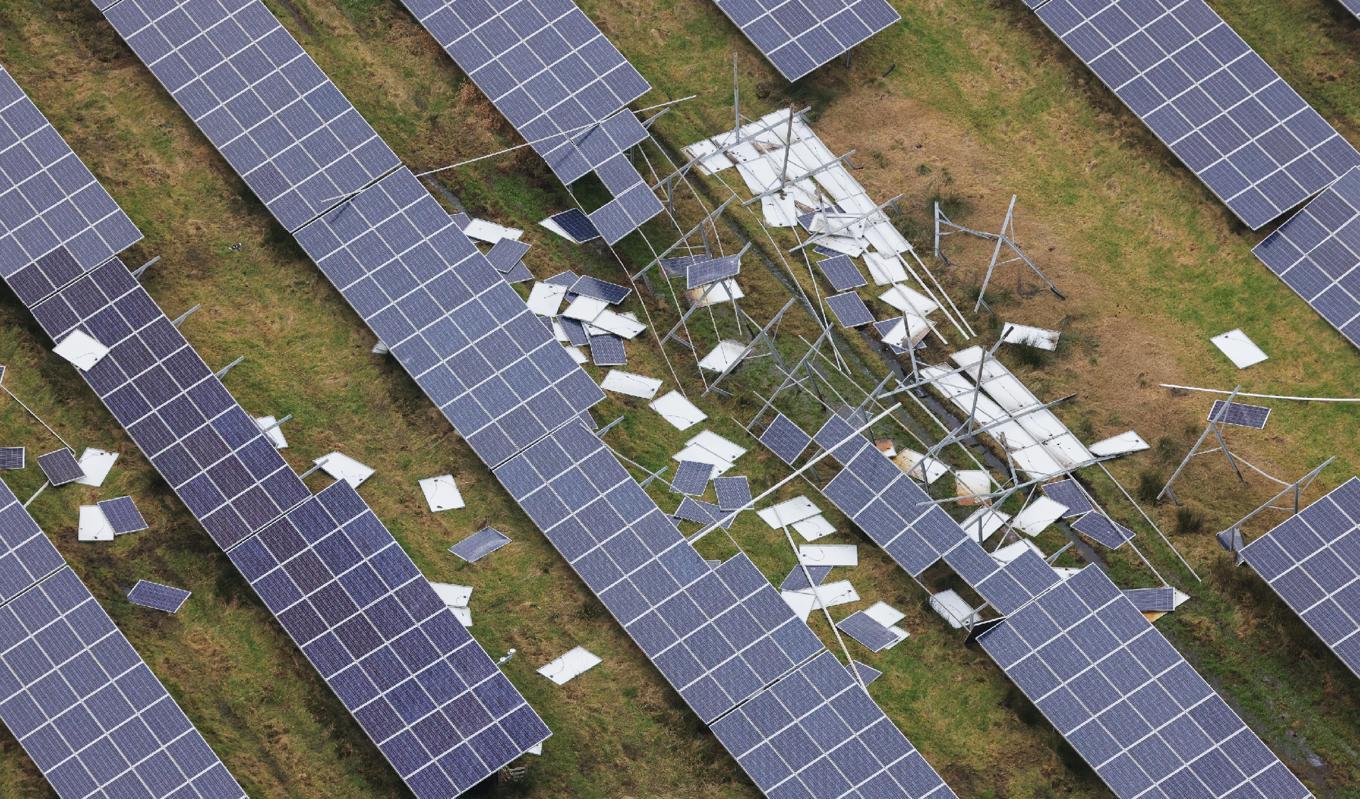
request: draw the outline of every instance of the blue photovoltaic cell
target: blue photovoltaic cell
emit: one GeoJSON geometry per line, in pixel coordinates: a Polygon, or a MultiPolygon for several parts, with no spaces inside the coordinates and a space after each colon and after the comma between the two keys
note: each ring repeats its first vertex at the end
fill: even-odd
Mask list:
{"type": "Polygon", "coordinates": [[[762,792],[771,797],[888,797],[912,799],[948,799],[956,796],[850,674],[847,668],[829,652],[824,652],[712,725],[712,730],[762,792]]]}
{"type": "Polygon", "coordinates": [[[603,391],[575,364],[545,326],[507,284],[408,169],[402,168],[297,233],[298,242],[482,460],[494,466],[603,399],[603,391]]]}
{"type": "Polygon", "coordinates": [[[0,718],[62,798],[156,797],[160,799],[244,799],[246,794],[74,572],[65,567],[0,609],[0,718]]]}
{"type": "Polygon", "coordinates": [[[523,258],[530,248],[528,244],[508,238],[504,238],[494,244],[486,254],[487,261],[499,272],[506,274],[521,264],[523,258]]]}
{"type": "Polygon", "coordinates": [[[811,442],[813,438],[780,412],[760,435],[759,441],[788,465],[793,465],[811,442]]]}
{"type": "Polygon", "coordinates": [[[511,539],[503,533],[491,527],[486,527],[450,547],[449,551],[467,562],[474,563],[510,543],[511,539]]]}
{"type": "Polygon", "coordinates": [[[1085,514],[1071,524],[1073,529],[1087,536],[1106,547],[1115,550],[1134,537],[1134,532],[1117,523],[1098,511],[1093,511],[1085,514]]]}
{"type": "Polygon", "coordinates": [[[779,591],[795,591],[808,589],[815,585],[821,585],[832,569],[830,566],[811,566],[795,565],[779,586],[779,591]]]}
{"type": "Polygon", "coordinates": [[[1236,402],[1228,403],[1222,400],[1215,400],[1207,416],[1207,420],[1233,425],[1257,429],[1264,429],[1270,414],[1271,408],[1246,404],[1236,402]]]}
{"type": "MultiPolygon", "coordinates": [[[[687,496],[682,499],[673,515],[676,519],[692,522],[703,525],[709,525],[722,521],[726,516],[717,505],[703,500],[698,500],[687,496]]],[[[729,522],[725,527],[731,526],[729,522]]]]}
{"type": "Polygon", "coordinates": [[[672,489],[680,493],[695,496],[703,495],[713,472],[713,466],[707,463],[692,461],[681,461],[678,465],[671,484],[672,489]]]}
{"type": "Polygon", "coordinates": [[[875,34],[900,21],[900,14],[885,0],[715,0],[716,4],[764,55],[786,80],[794,81],[849,51],[875,34]]]}
{"type": "Polygon", "coordinates": [[[1071,518],[1096,510],[1096,506],[1085,490],[1075,479],[1070,477],[1065,479],[1043,485],[1042,490],[1046,497],[1067,507],[1063,518],[1071,518]]]}
{"type": "Polygon", "coordinates": [[[1242,557],[1301,618],[1356,676],[1360,676],[1360,479],[1352,479],[1240,550],[1242,557]]]}
{"type": "Polygon", "coordinates": [[[309,496],[307,489],[249,415],[245,413],[151,297],[117,258],[73,283],[32,310],[46,334],[58,341],[75,328],[86,330],[111,349],[108,355],[92,368],[79,373],[219,546],[227,549],[309,496]]]}
{"type": "Polygon", "coordinates": [[[0,447],[0,470],[17,470],[25,468],[25,447],[0,447]]]}
{"type": "Polygon", "coordinates": [[[98,506],[113,529],[114,533],[120,535],[147,529],[148,525],[130,496],[125,496],[98,502],[98,506]]]}
{"type": "Polygon", "coordinates": [[[867,306],[857,293],[851,291],[828,297],[826,301],[842,326],[848,328],[852,328],[874,323],[875,319],[867,306]]]}
{"type": "Polygon", "coordinates": [[[700,260],[689,263],[686,271],[687,289],[692,290],[706,286],[738,275],[740,271],[740,254],[700,260]]]}
{"type": "Polygon", "coordinates": [[[1360,0],[1340,0],[1342,5],[1353,14],[1360,17],[1360,0]]]}
{"type": "Polygon", "coordinates": [[[578,209],[569,209],[548,218],[558,225],[575,243],[582,244],[600,238],[599,233],[594,227],[584,212],[578,209]]]}
{"type": "Polygon", "coordinates": [[[0,65],[0,275],[24,304],[29,306],[138,241],[142,235],[9,74],[0,65]]]}
{"type": "Polygon", "coordinates": [[[866,286],[867,282],[850,257],[842,254],[819,261],[817,266],[834,289],[838,292],[852,291],[859,287],[866,286]]]}
{"type": "Polygon", "coordinates": [[[852,664],[860,679],[866,687],[877,679],[882,676],[883,672],[856,660],[852,660],[852,664]]]}
{"type": "Polygon", "coordinates": [[[859,611],[843,619],[836,624],[837,628],[873,652],[878,652],[890,646],[897,641],[897,637],[889,630],[871,617],[864,611],[859,611]]]}
{"type": "Polygon", "coordinates": [[[1258,229],[1305,200],[1360,163],[1360,154],[1304,100],[1202,0],[1115,0],[1095,3],[1078,0],[1054,0],[1038,6],[1037,15],[1250,229],[1258,229]]]}
{"type": "Polygon", "coordinates": [[[508,272],[503,274],[503,278],[508,285],[512,285],[520,283],[530,282],[534,280],[534,276],[522,262],[514,265],[508,272]]]}
{"type": "Polygon", "coordinates": [[[586,275],[579,277],[567,290],[572,294],[594,298],[613,305],[617,305],[627,298],[631,292],[631,288],[586,275]]]}
{"type": "Polygon", "coordinates": [[[1170,612],[1175,610],[1175,599],[1176,589],[1169,587],[1156,587],[1158,588],[1124,589],[1121,593],[1141,612],[1170,612]]]}
{"type": "Polygon", "coordinates": [[[713,481],[718,505],[722,510],[729,511],[741,508],[753,500],[748,479],[744,475],[731,476],[715,477],[713,481]]]}
{"type": "Polygon", "coordinates": [[[1291,217],[1253,249],[1253,253],[1278,277],[1321,315],[1355,346],[1360,346],[1360,195],[1360,169],[1352,169],[1291,217]]]}
{"type": "Polygon", "coordinates": [[[5,603],[64,565],[65,561],[6,484],[0,481],[0,604],[5,603]]]}
{"type": "MultiPolygon", "coordinates": [[[[624,339],[611,334],[603,334],[601,335],[589,335],[588,340],[591,358],[596,366],[621,366],[627,364],[627,356],[624,339]]],[[[563,321],[573,321],[564,319],[563,321]]]]}
{"type": "Polygon", "coordinates": [[[418,798],[449,797],[468,790],[550,735],[547,727],[439,599],[424,577],[359,495],[345,481],[338,481],[229,553],[234,564],[418,798]]]}
{"type": "Polygon", "coordinates": [[[399,165],[398,158],[260,0],[123,0],[105,11],[109,22],[280,223],[292,232],[399,165]]]}
{"type": "Polygon", "coordinates": [[[1302,799],[1312,795],[1097,567],[1089,566],[978,636],[980,645],[1094,770],[1119,799],[1180,799],[1184,797],[1302,799]]]}
{"type": "Polygon", "coordinates": [[[63,448],[37,456],[38,466],[51,485],[56,486],[64,485],[83,478],[84,473],[74,455],[69,449],[63,448]]]}
{"type": "Polygon", "coordinates": [[[134,604],[173,614],[178,612],[191,595],[191,591],[145,580],[139,580],[129,591],[127,595],[128,600],[134,604]]]}

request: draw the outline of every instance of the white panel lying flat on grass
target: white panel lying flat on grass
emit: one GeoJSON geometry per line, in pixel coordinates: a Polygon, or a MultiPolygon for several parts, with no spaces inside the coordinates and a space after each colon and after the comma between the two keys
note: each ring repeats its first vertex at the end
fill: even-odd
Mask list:
{"type": "Polygon", "coordinates": [[[1241,370],[1266,360],[1268,356],[1240,329],[1235,329],[1211,338],[1211,342],[1241,370]]]}
{"type": "Polygon", "coordinates": [[[420,480],[419,484],[431,512],[438,512],[466,507],[453,475],[442,475],[420,480]]]}
{"type": "Polygon", "coordinates": [[[343,480],[356,489],[376,472],[373,469],[339,452],[333,452],[314,460],[315,464],[321,468],[326,474],[337,480],[343,480]]]}
{"type": "Polygon", "coordinates": [[[852,544],[841,545],[803,545],[799,547],[798,552],[799,562],[805,565],[810,566],[853,567],[858,566],[858,557],[857,546],[852,544]]]}
{"type": "Polygon", "coordinates": [[[747,450],[722,436],[708,430],[704,430],[687,441],[687,445],[702,447],[722,459],[730,463],[734,462],[742,456],[747,450]]]}
{"type": "Polygon", "coordinates": [[[97,488],[101,486],[107,477],[118,458],[118,454],[95,448],[87,448],[83,452],[78,462],[84,475],[75,481],[79,484],[97,488]]]}
{"type": "Polygon", "coordinates": [[[660,415],[666,421],[679,430],[684,431],[708,418],[706,414],[677,391],[673,390],[650,403],[649,407],[660,415]]]}
{"type": "Polygon", "coordinates": [[[1004,326],[1001,338],[1006,343],[1029,346],[1047,351],[1053,351],[1057,348],[1061,332],[1053,330],[1007,322],[1004,326]]]}
{"type": "Polygon", "coordinates": [[[821,514],[820,510],[810,499],[801,495],[757,511],[758,516],[769,526],[775,530],[821,514]]]}
{"type": "Polygon", "coordinates": [[[1149,449],[1149,445],[1136,431],[1130,430],[1095,443],[1087,447],[1093,455],[1100,457],[1110,457],[1128,454],[1149,449]]]}
{"type": "Polygon", "coordinates": [[[793,523],[791,527],[805,540],[811,542],[836,532],[835,527],[823,516],[819,514],[793,523]]]}
{"type": "Polygon", "coordinates": [[[538,669],[538,673],[560,686],[589,670],[602,662],[600,658],[582,647],[577,646],[538,669]]]}
{"type": "Polygon", "coordinates": [[[746,345],[734,340],[723,340],[699,362],[699,366],[705,370],[720,373],[725,371],[739,361],[746,349],[746,345]]]}
{"type": "Polygon", "coordinates": [[[100,362],[110,352],[109,348],[79,329],[73,331],[54,346],[53,352],[74,365],[82,371],[87,371],[100,362]]]}
{"type": "Polygon", "coordinates": [[[546,317],[554,317],[558,315],[562,301],[567,292],[567,288],[563,285],[538,282],[531,288],[527,303],[530,310],[535,314],[546,317]]]}
{"type": "Polygon", "coordinates": [[[860,597],[850,581],[842,580],[817,586],[812,589],[800,589],[799,593],[804,593],[819,599],[821,605],[827,608],[859,601],[860,597]]]}
{"type": "Polygon", "coordinates": [[[1066,515],[1068,507],[1043,495],[1039,495],[1012,518],[1012,526],[1031,536],[1037,536],[1056,521],[1066,515]]]}
{"type": "Polygon", "coordinates": [[[617,369],[611,369],[601,383],[601,387],[605,390],[645,399],[651,399],[655,396],[662,384],[661,380],[638,374],[617,369]]]}
{"type": "Polygon", "coordinates": [[[502,225],[486,220],[474,218],[469,218],[467,224],[463,229],[463,233],[472,239],[494,245],[502,239],[508,239],[517,241],[523,237],[523,231],[519,229],[502,225]]]}
{"type": "Polygon", "coordinates": [[[103,512],[97,505],[82,505],[79,509],[78,538],[79,542],[106,542],[114,540],[115,534],[112,526],[103,512]]]}

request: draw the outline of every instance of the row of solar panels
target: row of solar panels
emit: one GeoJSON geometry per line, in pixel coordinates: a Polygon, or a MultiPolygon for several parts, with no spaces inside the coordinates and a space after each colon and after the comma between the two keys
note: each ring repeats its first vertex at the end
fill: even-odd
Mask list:
{"type": "MultiPolygon", "coordinates": [[[[170,486],[240,570],[373,741],[419,797],[447,797],[468,789],[549,736],[546,726],[442,603],[392,536],[348,484],[339,483],[314,496],[114,253],[140,237],[132,224],[7,74],[0,118],[0,170],[6,179],[0,198],[1,241],[30,241],[22,256],[4,258],[4,276],[55,342],[78,329],[108,347],[110,353],[82,376],[170,486]],[[35,226],[52,235],[37,239],[35,226]],[[67,221],[68,208],[80,216],[67,221]]],[[[169,796],[173,790],[158,785],[153,795],[169,796]]]]}
{"type": "Polygon", "coordinates": [[[842,466],[821,490],[906,572],[915,578],[941,559],[1005,619],[979,633],[981,645],[1120,799],[1178,799],[1189,796],[1270,799],[1300,799],[1311,794],[1098,568],[1089,567],[1065,581],[1033,551],[1002,567],[910,478],[841,417],[834,414],[815,435],[809,436],[785,417],[776,417],[779,431],[769,443],[773,450],[798,457],[811,439],[842,466]]]}
{"type": "MultiPolygon", "coordinates": [[[[715,724],[762,696],[775,697],[809,681],[818,688],[800,699],[812,704],[770,733],[770,740],[750,742],[734,719],[725,737],[738,761],[763,789],[831,797],[862,789],[881,795],[942,798],[953,794],[843,667],[828,675],[823,646],[744,556],[712,570],[588,428],[576,423],[603,395],[520,300],[409,171],[400,167],[295,232],[299,243],[451,423],[508,488],[701,718],[715,724]]],[[[175,50],[199,39],[194,29],[167,25],[161,30],[181,37],[165,44],[175,50]]],[[[111,11],[137,6],[136,0],[122,0],[111,11]]]]}

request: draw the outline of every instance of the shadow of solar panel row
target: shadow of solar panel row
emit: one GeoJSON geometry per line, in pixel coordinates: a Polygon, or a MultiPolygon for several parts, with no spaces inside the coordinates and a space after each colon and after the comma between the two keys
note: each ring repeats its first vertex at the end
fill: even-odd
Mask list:
{"type": "Polygon", "coordinates": [[[469,789],[550,735],[546,726],[466,630],[444,606],[415,565],[359,495],[345,482],[339,480],[230,552],[231,559],[334,692],[418,797],[448,797],[469,789]]]}
{"type": "Polygon", "coordinates": [[[1133,531],[1115,522],[1100,512],[1093,511],[1085,514],[1072,523],[1072,528],[1110,549],[1117,549],[1134,537],[1133,531]]]}
{"type": "Polygon", "coordinates": [[[571,358],[513,289],[507,284],[408,169],[402,168],[296,234],[304,250],[485,463],[495,466],[604,398],[603,392],[571,358]]]}
{"type": "Polygon", "coordinates": [[[399,159],[260,0],[122,0],[104,11],[110,23],[284,228],[292,232],[399,165],[399,159]]]}
{"type": "Polygon", "coordinates": [[[1223,400],[1215,400],[1207,415],[1206,420],[1255,429],[1264,429],[1267,423],[1271,411],[1268,407],[1245,404],[1236,402],[1228,403],[1223,400]]]}
{"type": "Polygon", "coordinates": [[[1253,254],[1354,345],[1360,346],[1360,195],[1360,169],[1352,169],[1310,202],[1253,248],[1253,254]]]}
{"type": "Polygon", "coordinates": [[[1036,9],[1038,16],[1250,229],[1257,229],[1304,201],[1360,162],[1360,154],[1306,102],[1202,0],[1118,0],[1093,4],[1078,0],[1052,0],[1036,9]]]}
{"type": "Polygon", "coordinates": [[[119,259],[113,259],[34,308],[33,314],[44,331],[56,341],[78,328],[110,348],[109,354],[81,376],[221,548],[226,550],[308,497],[310,493],[252,419],[239,405],[119,259]]]}
{"type": "Polygon", "coordinates": [[[1360,676],[1360,503],[1360,479],[1353,478],[1241,550],[1241,555],[1281,598],[1356,675],[1360,676]]]}
{"type": "Polygon", "coordinates": [[[712,725],[713,732],[767,797],[909,797],[916,799],[946,799],[956,796],[831,652],[824,652],[712,725]]]}
{"type": "Polygon", "coordinates": [[[142,235],[9,74],[0,65],[0,172],[4,178],[4,190],[0,194],[0,274],[21,302],[31,305],[141,239],[142,235]]]}
{"type": "Polygon", "coordinates": [[[1130,602],[1098,567],[1089,566],[979,636],[978,642],[1120,799],[1181,799],[1189,797],[1301,799],[1312,795],[1130,602]]]}
{"type": "Polygon", "coordinates": [[[885,0],[713,0],[786,80],[794,81],[849,51],[875,34],[900,21],[901,17],[885,0]]]}

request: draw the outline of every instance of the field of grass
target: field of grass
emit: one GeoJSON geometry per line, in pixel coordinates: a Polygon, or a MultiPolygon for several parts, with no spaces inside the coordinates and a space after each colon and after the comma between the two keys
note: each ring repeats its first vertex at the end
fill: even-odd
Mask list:
{"type": "MultiPolygon", "coordinates": [[[[998,281],[993,303],[1001,319],[1063,328],[1063,349],[1042,364],[1010,362],[1043,399],[1079,394],[1058,412],[1087,441],[1136,427],[1155,449],[1111,467],[1126,485],[1166,476],[1197,433],[1208,399],[1167,395],[1160,381],[1312,395],[1354,395],[1360,363],[1354,350],[1248,253],[1255,241],[1016,0],[895,0],[904,22],[794,88],[781,82],[708,0],[584,0],[581,5],[655,86],[643,104],[696,95],[663,117],[654,132],[671,149],[731,126],[731,59],[737,54],[744,111],[753,117],[790,103],[812,105],[817,130],[835,152],[857,148],[858,177],[879,200],[902,193],[900,224],[925,252],[931,200],[942,199],[960,223],[995,228],[1011,193],[1020,194],[1019,236],[1069,300],[1018,293],[1013,274],[998,281]],[[1209,344],[1208,337],[1240,325],[1272,358],[1240,375],[1209,344]]],[[[163,256],[145,283],[170,316],[203,302],[183,331],[214,367],[247,356],[226,383],[252,413],[291,414],[286,455],[297,470],[336,448],[379,469],[362,492],[430,579],[473,585],[474,633],[494,657],[516,647],[506,671],[556,733],[520,783],[502,785],[503,795],[534,797],[753,797],[758,794],[393,361],[371,355],[372,337],[85,0],[13,0],[0,6],[0,58],[148,236],[128,260],[163,256]],[[604,657],[602,666],[560,689],[532,670],[578,643],[604,657]],[[472,567],[443,550],[488,522],[509,533],[516,543],[472,567]],[[456,475],[469,508],[436,516],[425,511],[416,480],[449,471],[456,475]]],[[[5,382],[75,445],[118,450],[123,456],[105,488],[48,490],[31,506],[34,514],[253,797],[404,796],[398,780],[246,586],[69,368],[51,356],[24,310],[8,296],[0,305],[0,362],[11,366],[5,382]],[[131,492],[153,529],[101,547],[75,544],[76,505],[131,492]],[[120,595],[140,577],[193,589],[186,611],[173,618],[129,607],[120,595]]],[[[1205,581],[1193,581],[1106,483],[1095,486],[1119,520],[1137,528],[1157,567],[1194,599],[1158,625],[1319,797],[1360,798],[1360,691],[1352,677],[1250,571],[1233,570],[1211,535],[1272,493],[1263,479],[1240,488],[1222,462],[1201,458],[1177,489],[1204,526],[1173,538],[1205,581]]],[[[857,533],[833,539],[861,543],[861,564],[851,576],[867,604],[879,598],[905,610],[912,639],[879,657],[851,651],[886,673],[870,692],[963,798],[1107,797],[1109,793],[991,664],[925,607],[925,594],[857,533]]],[[[511,130],[394,0],[266,0],[408,165],[430,169],[517,143],[511,130]]],[[[1352,142],[1360,142],[1360,27],[1334,0],[1215,0],[1214,7],[1352,142]]],[[[572,202],[533,154],[524,151],[442,174],[443,184],[474,214],[529,229],[529,266],[540,278],[568,268],[622,279],[611,255],[541,235],[534,222],[572,202]]],[[[1280,404],[1267,431],[1234,436],[1234,449],[1276,475],[1297,475],[1330,454],[1339,456],[1313,493],[1360,470],[1354,408],[1280,404]]],[[[684,386],[711,416],[708,427],[752,449],[738,465],[760,491],[788,473],[741,430],[776,379],[764,361],[739,371],[731,398],[699,397],[692,361],[673,345],[667,351],[684,386]]],[[[594,412],[602,423],[627,414],[606,441],[648,469],[661,468],[686,439],[637,402],[612,399],[594,412]]],[[[783,539],[753,517],[700,544],[707,557],[728,556],[738,543],[777,582],[794,562],[783,539]]],[[[47,797],[47,787],[12,739],[0,734],[0,797],[47,797]]],[[[789,298],[785,283],[753,257],[743,267],[744,309],[765,321],[789,298]]],[[[43,452],[58,445],[12,402],[0,398],[0,442],[43,452]]],[[[933,264],[958,302],[972,298],[986,254],[958,243],[952,270],[933,264]]],[[[630,345],[631,369],[675,381],[653,340],[630,345]]],[[[668,295],[647,297],[646,309],[663,332],[676,318],[668,295]]],[[[1152,584],[1124,552],[1110,562],[1121,583],[1152,584]]],[[[650,250],[635,236],[619,250],[630,272],[650,261],[650,250]]],[[[781,330],[781,348],[814,330],[800,311],[781,330]]],[[[3,476],[22,498],[41,481],[32,469],[3,476]]],[[[740,212],[731,217],[773,261],[773,247],[740,212]]],[[[1178,529],[1174,507],[1154,515],[1166,531],[1178,529]]],[[[866,370],[874,360],[851,341],[847,352],[866,370]]],[[[670,242],[659,222],[647,236],[660,247],[670,242]]],[[[656,484],[653,494],[668,510],[676,499],[656,484]]],[[[701,190],[721,199],[726,189],[706,180],[701,190]]]]}

